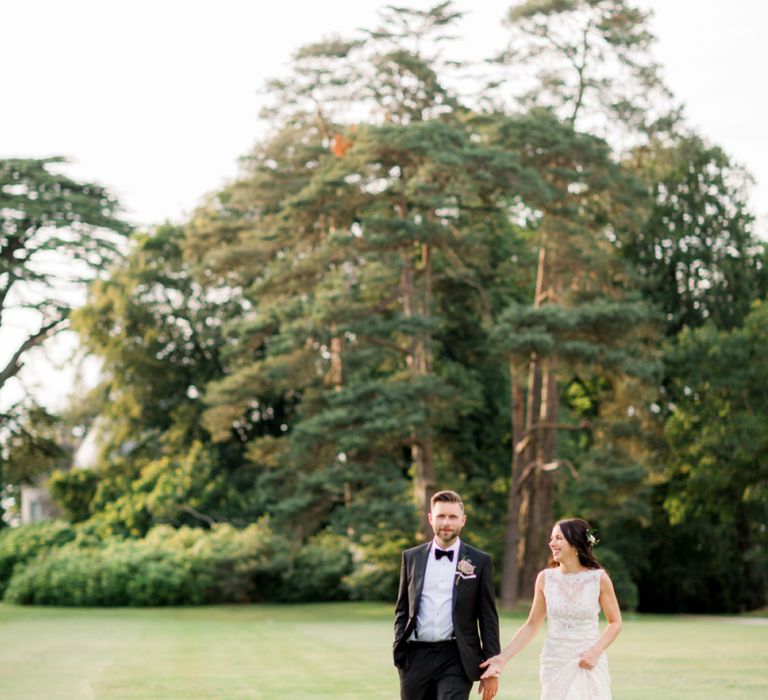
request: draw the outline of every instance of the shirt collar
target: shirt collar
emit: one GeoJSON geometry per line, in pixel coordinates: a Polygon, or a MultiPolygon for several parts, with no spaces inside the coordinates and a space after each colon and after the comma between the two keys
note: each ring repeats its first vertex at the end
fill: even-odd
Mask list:
{"type": "MultiPolygon", "coordinates": [[[[444,551],[454,551],[457,558],[461,542],[460,538],[457,538],[455,542],[449,547],[444,551]]],[[[443,549],[437,542],[436,538],[433,538],[432,544],[431,546],[431,550],[438,549],[443,549]]],[[[453,560],[456,561],[456,559],[453,560]]]]}

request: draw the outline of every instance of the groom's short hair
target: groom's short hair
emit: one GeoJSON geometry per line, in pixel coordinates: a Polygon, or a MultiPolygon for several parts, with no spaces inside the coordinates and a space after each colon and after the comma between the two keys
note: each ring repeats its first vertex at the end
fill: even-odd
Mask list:
{"type": "Polygon", "coordinates": [[[460,506],[462,511],[464,511],[464,504],[459,494],[454,491],[448,490],[435,492],[431,498],[431,505],[432,507],[438,502],[458,503],[460,506]]]}

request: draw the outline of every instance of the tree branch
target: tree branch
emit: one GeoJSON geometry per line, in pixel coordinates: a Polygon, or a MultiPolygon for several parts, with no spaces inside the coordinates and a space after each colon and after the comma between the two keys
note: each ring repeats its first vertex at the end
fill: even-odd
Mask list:
{"type": "Polygon", "coordinates": [[[521,438],[515,447],[515,451],[518,455],[525,449],[532,435],[539,430],[571,430],[575,431],[589,429],[593,426],[588,420],[583,420],[578,424],[546,423],[537,423],[532,425],[528,430],[523,433],[521,438]]]}
{"type": "Polygon", "coordinates": [[[401,347],[393,343],[389,342],[370,336],[360,336],[360,339],[383,348],[388,349],[396,353],[407,356],[412,353],[409,349],[401,347]]]}
{"type": "Polygon", "coordinates": [[[62,329],[56,328],[66,322],[67,317],[66,315],[42,326],[36,333],[29,336],[21,345],[12,356],[2,371],[0,371],[0,390],[7,380],[15,376],[23,367],[21,360],[22,355],[30,349],[39,345],[51,335],[62,329]]]}
{"type": "Polygon", "coordinates": [[[199,511],[192,507],[193,506],[185,505],[180,507],[180,511],[185,512],[202,521],[206,523],[211,526],[215,525],[217,521],[213,517],[199,511]]]}
{"type": "Polygon", "coordinates": [[[573,113],[570,118],[571,125],[575,123],[578,113],[582,107],[586,85],[584,74],[586,68],[589,45],[588,37],[592,22],[591,18],[585,28],[583,34],[582,50],[583,50],[581,63],[578,66],[574,60],[573,64],[578,73],[578,90],[574,105],[573,113]]]}
{"type": "MultiPolygon", "coordinates": [[[[543,471],[553,471],[562,466],[567,467],[572,476],[575,480],[579,480],[580,477],[572,462],[570,460],[562,459],[558,459],[540,466],[543,471]]],[[[515,486],[516,490],[520,492],[525,482],[534,471],[537,465],[534,461],[528,465],[522,473],[521,473],[515,486]]]]}

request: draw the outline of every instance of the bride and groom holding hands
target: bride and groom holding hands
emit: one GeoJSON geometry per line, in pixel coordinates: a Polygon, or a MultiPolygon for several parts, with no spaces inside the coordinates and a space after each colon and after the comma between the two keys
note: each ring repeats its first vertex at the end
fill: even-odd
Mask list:
{"type": "Polygon", "coordinates": [[[433,540],[404,551],[395,614],[394,660],[400,676],[401,700],[467,700],[474,682],[480,680],[478,691],[485,700],[492,700],[498,691],[500,675],[508,661],[533,639],[546,617],[549,625],[540,661],[541,700],[611,700],[610,679],[605,651],[621,630],[621,615],[612,582],[591,551],[594,540],[587,523],[580,519],[561,520],[553,528],[549,544],[552,555],[550,567],[539,573],[529,617],[502,651],[501,647],[490,556],[462,541],[459,537],[466,520],[461,496],[451,490],[434,493],[428,518],[435,535],[433,540]],[[602,635],[597,622],[601,608],[608,623],[602,635]]]}

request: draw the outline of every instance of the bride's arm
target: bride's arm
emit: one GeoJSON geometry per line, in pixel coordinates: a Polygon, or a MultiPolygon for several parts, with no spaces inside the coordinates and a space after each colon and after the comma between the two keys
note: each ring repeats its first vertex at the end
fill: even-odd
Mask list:
{"type": "Polygon", "coordinates": [[[599,657],[618,635],[622,628],[622,617],[612,582],[606,572],[601,575],[599,601],[608,624],[598,642],[580,657],[579,665],[583,668],[591,669],[596,665],[599,657]]]}
{"type": "Polygon", "coordinates": [[[486,670],[480,678],[483,679],[498,676],[508,661],[529,643],[536,635],[546,617],[546,602],[544,594],[544,570],[538,574],[535,585],[534,597],[527,621],[519,628],[510,642],[498,655],[489,658],[479,665],[486,670]]]}

